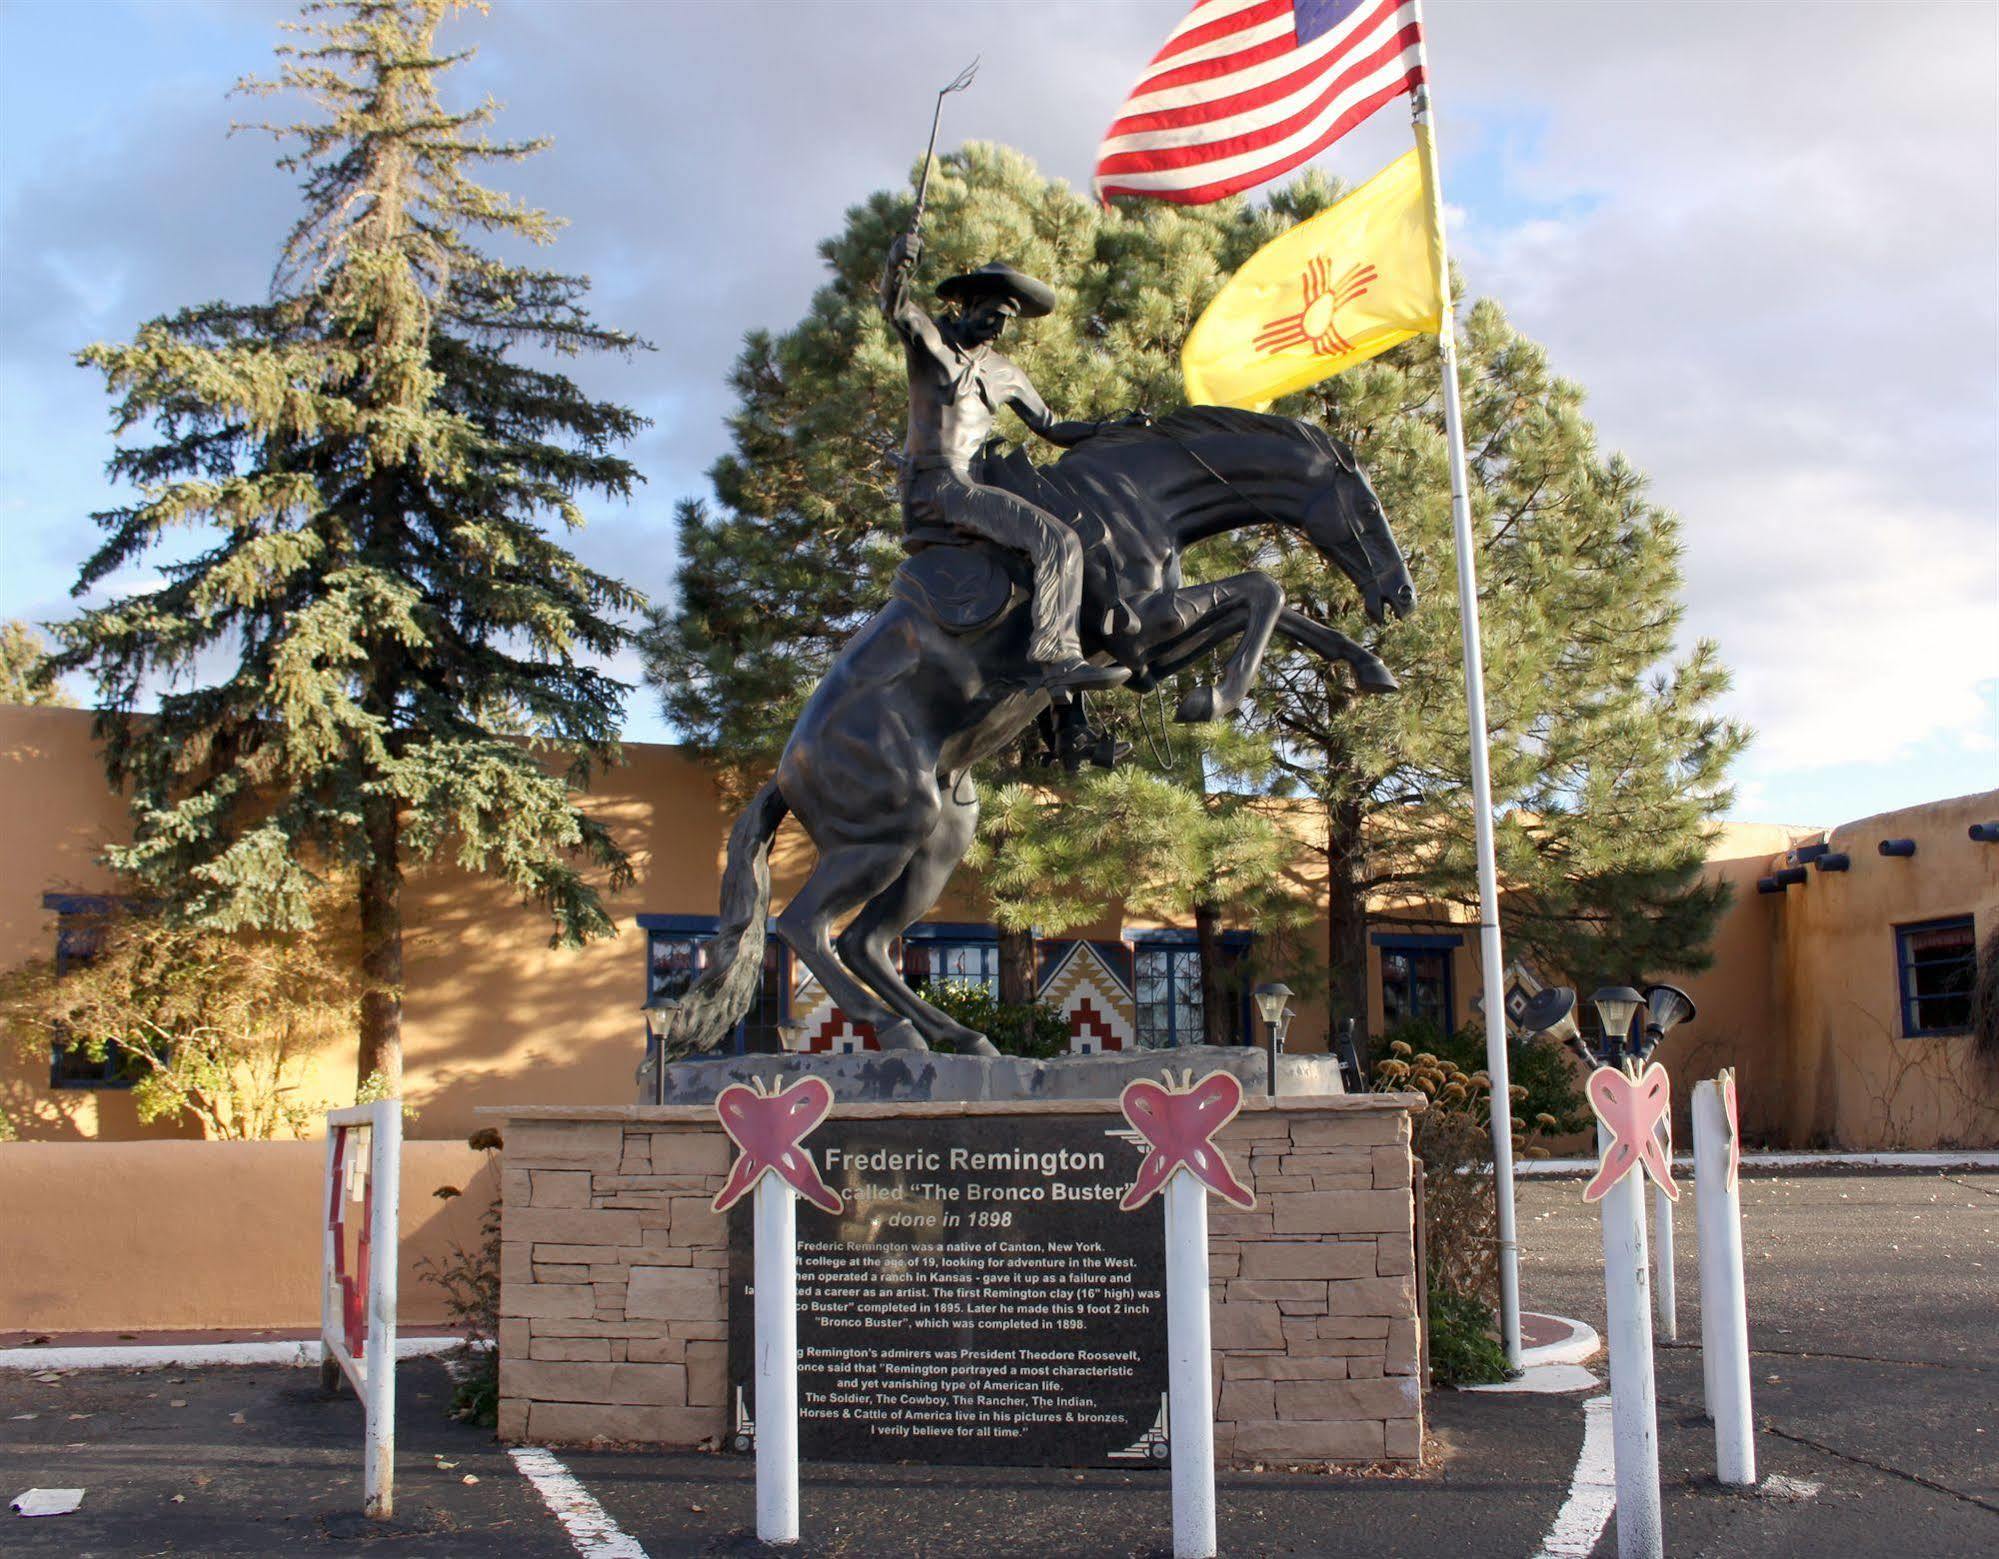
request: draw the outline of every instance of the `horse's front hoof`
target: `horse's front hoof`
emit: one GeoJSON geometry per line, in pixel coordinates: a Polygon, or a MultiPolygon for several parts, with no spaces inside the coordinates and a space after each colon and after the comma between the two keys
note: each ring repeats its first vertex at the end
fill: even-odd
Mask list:
{"type": "Polygon", "coordinates": [[[997,1057],[1002,1053],[985,1035],[974,1033],[968,1041],[961,1040],[956,1047],[956,1054],[986,1057],[997,1057]]]}
{"type": "Polygon", "coordinates": [[[928,1050],[930,1046],[913,1024],[906,1019],[899,1018],[877,1031],[877,1045],[882,1051],[897,1050],[928,1050]]]}
{"type": "Polygon", "coordinates": [[[1367,694],[1388,694],[1400,691],[1399,681],[1384,663],[1371,656],[1367,661],[1354,663],[1353,670],[1357,690],[1367,694]]]}
{"type": "Polygon", "coordinates": [[[1205,723],[1217,719],[1221,712],[1221,701],[1217,689],[1211,685],[1203,684],[1192,688],[1182,699],[1177,708],[1175,718],[1179,723],[1205,723]]]}

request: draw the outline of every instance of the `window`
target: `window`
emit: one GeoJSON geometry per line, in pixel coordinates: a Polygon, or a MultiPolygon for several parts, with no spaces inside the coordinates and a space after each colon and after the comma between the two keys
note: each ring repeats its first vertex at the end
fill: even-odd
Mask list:
{"type": "Polygon", "coordinates": [[[1143,1048],[1164,1048],[1201,1043],[1204,1035],[1202,978],[1198,944],[1142,943],[1135,949],[1134,968],[1138,1044],[1143,1048]]]}
{"type": "Polygon", "coordinates": [[[648,999],[667,998],[676,999],[683,995],[698,976],[703,966],[703,948],[711,935],[655,930],[648,931],[648,999]]]}
{"type": "Polygon", "coordinates": [[[1919,1037],[1965,1033],[1970,1027],[1972,995],[1976,970],[1976,947],[1973,918],[1965,916],[1896,927],[1903,1037],[1919,1037]]]}
{"type": "MultiPolygon", "coordinates": [[[[638,919],[647,936],[647,1001],[662,997],[677,998],[685,994],[707,965],[707,948],[719,925],[713,917],[647,914],[638,919]]],[[[735,1052],[782,1050],[778,1026],[789,1014],[789,950],[773,936],[765,936],[762,976],[745,1017],[736,1030],[735,1052]]]]}
{"type": "Polygon", "coordinates": [[[1452,957],[1460,939],[1454,936],[1377,936],[1375,940],[1380,952],[1382,1005],[1386,1029],[1414,1022],[1428,1022],[1442,1034],[1450,1034],[1455,1027],[1452,957]]]}
{"type": "Polygon", "coordinates": [[[996,998],[1000,990],[997,935],[984,927],[939,926],[934,929],[919,924],[906,932],[903,951],[903,977],[915,988],[935,981],[979,986],[996,998]]]}
{"type": "MultiPolygon", "coordinates": [[[[101,949],[105,916],[117,905],[115,900],[97,895],[44,894],[43,908],[54,910],[58,917],[55,960],[58,979],[91,962],[101,949]]],[[[102,1060],[93,1060],[85,1051],[56,1044],[50,1048],[50,1088],[58,1090],[131,1088],[135,1080],[119,1045],[107,1044],[102,1060]]]]}

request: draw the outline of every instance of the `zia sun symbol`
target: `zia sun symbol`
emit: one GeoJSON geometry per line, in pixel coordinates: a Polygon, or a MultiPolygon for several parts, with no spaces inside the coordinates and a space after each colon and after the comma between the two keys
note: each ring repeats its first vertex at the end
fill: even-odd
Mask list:
{"type": "Polygon", "coordinates": [[[1339,310],[1366,293],[1378,274],[1372,264],[1353,264],[1335,280],[1331,280],[1331,261],[1323,257],[1308,262],[1301,277],[1304,302],[1299,310],[1264,324],[1255,338],[1256,351],[1273,355],[1308,342],[1316,356],[1336,356],[1353,350],[1353,344],[1339,332],[1335,322],[1339,310]]]}

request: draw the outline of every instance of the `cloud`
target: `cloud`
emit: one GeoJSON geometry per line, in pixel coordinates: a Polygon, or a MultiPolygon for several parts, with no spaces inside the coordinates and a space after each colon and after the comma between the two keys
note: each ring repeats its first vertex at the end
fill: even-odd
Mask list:
{"type": "MultiPolygon", "coordinates": [[[[1457,258],[1475,292],[1493,295],[1583,385],[1606,444],[1626,451],[1685,522],[1688,631],[1717,637],[1738,679],[1729,707],[1763,733],[1741,776],[1772,811],[1841,793],[1826,776],[1847,767],[1855,812],[1931,794],[1936,745],[1976,741],[1992,720],[1978,687],[1999,675],[1999,332],[1991,278],[1999,268],[1999,95],[1992,78],[1999,12],[1970,6],[1432,3],[1426,7],[1457,258]]],[[[587,561],[661,595],[672,573],[671,511],[725,446],[726,375],[746,330],[794,322],[824,275],[815,247],[869,191],[900,183],[920,152],[936,89],[975,53],[985,58],[973,90],[947,101],[942,145],[977,136],[1019,145],[1050,174],[1085,183],[1099,133],[1184,3],[762,3],[596,6],[506,0],[447,39],[481,49],[453,87],[506,100],[500,133],[553,136],[553,149],[490,179],[571,221],[549,260],[593,277],[598,316],[657,343],[633,361],[573,365],[591,391],[644,409],[657,423],[630,451],[650,482],[629,506],[599,506],[577,547],[587,561]]],[[[0,64],[0,492],[14,569],[0,612],[51,611],[89,542],[79,516],[103,504],[104,398],[67,358],[82,343],[196,299],[260,293],[296,202],[265,141],[222,132],[257,109],[221,97],[236,76],[265,70],[288,4],[235,0],[193,8],[13,8],[0,64]]],[[[1407,147],[1407,124],[1393,107],[1333,148],[1326,166],[1359,179],[1407,147]]]]}

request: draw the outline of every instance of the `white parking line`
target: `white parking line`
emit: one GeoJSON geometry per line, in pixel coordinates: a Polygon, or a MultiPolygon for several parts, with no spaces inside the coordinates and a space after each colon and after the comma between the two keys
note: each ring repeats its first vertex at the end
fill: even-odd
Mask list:
{"type": "Polygon", "coordinates": [[[508,1454],[566,1530],[581,1559],[648,1559],[640,1543],[625,1533],[555,1455],[541,1447],[511,1447],[508,1454]]]}
{"type": "Polygon", "coordinates": [[[1588,1559],[1614,1510],[1616,1494],[1610,1396],[1606,1394],[1586,1402],[1583,1440],[1567,1497],[1533,1559],[1588,1559]]]}

